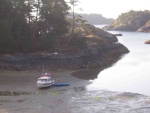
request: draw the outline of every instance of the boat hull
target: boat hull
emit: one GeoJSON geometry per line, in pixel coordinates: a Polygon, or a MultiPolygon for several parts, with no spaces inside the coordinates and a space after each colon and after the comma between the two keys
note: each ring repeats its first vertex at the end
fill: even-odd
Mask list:
{"type": "Polygon", "coordinates": [[[37,87],[40,88],[44,88],[52,86],[54,84],[54,80],[49,83],[38,83],[37,81],[37,87]]]}

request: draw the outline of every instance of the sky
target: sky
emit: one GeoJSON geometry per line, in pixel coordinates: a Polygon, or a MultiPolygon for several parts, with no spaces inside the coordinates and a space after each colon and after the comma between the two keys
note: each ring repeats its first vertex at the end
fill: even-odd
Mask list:
{"type": "MultiPolygon", "coordinates": [[[[75,12],[82,13],[89,13],[87,14],[94,13],[101,14],[105,17],[109,18],[113,18],[115,19],[122,13],[129,12],[127,11],[134,10],[150,10],[150,0],[77,0],[81,3],[77,3],[77,6],[75,6],[75,12]],[[78,10],[81,8],[82,8],[82,11],[78,10]]],[[[68,1],[70,0],[66,0],[64,1],[68,1]]]]}

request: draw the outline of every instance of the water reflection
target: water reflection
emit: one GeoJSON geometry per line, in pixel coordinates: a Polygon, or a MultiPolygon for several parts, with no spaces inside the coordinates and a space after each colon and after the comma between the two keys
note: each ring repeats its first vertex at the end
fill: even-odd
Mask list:
{"type": "Polygon", "coordinates": [[[74,76],[81,79],[87,80],[91,80],[96,79],[100,71],[99,69],[86,69],[84,70],[80,70],[73,73],[71,74],[74,76]]]}
{"type": "MultiPolygon", "coordinates": [[[[73,76],[74,76],[81,79],[86,80],[93,80],[97,79],[97,78],[101,71],[102,71],[107,68],[112,67],[110,66],[114,65],[114,62],[110,63],[112,64],[108,64],[102,67],[92,68],[85,69],[73,72],[72,75],[73,76]]],[[[117,61],[119,59],[116,59],[116,63],[117,61]]]]}
{"type": "Polygon", "coordinates": [[[130,51],[130,53],[126,55],[114,65],[113,66],[102,71],[98,74],[98,78],[94,80],[92,80],[93,83],[87,87],[89,90],[96,89],[105,89],[113,91],[117,91],[130,92],[143,94],[148,95],[150,95],[150,88],[149,90],[150,82],[150,69],[149,71],[150,63],[150,55],[149,51],[150,49],[150,45],[145,45],[144,42],[150,38],[150,34],[146,33],[125,32],[118,32],[124,35],[122,37],[118,37],[120,42],[124,44],[130,51]]]}

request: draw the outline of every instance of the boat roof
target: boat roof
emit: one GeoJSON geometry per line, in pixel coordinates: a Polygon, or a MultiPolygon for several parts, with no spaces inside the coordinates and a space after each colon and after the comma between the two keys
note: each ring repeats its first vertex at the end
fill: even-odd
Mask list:
{"type": "Polygon", "coordinates": [[[43,76],[41,77],[37,79],[50,79],[52,77],[47,76],[43,76]]]}

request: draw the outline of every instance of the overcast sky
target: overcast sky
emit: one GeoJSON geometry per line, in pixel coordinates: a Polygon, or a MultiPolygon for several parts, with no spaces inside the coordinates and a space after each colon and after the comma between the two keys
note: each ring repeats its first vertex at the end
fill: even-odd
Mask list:
{"type": "MultiPolygon", "coordinates": [[[[80,3],[79,2],[77,7],[76,5],[75,12],[84,13],[96,13],[101,14],[105,17],[110,18],[115,18],[115,19],[122,13],[132,10],[150,10],[150,0],[77,0],[81,2],[80,3]],[[80,11],[77,9],[82,8],[83,11],[80,11]]],[[[68,1],[70,0],[65,0],[68,1]]]]}

